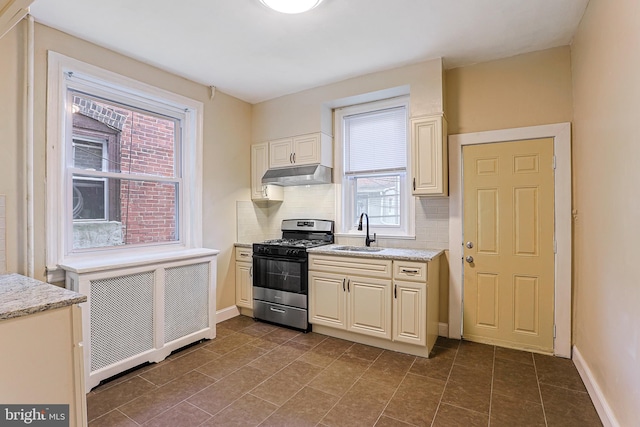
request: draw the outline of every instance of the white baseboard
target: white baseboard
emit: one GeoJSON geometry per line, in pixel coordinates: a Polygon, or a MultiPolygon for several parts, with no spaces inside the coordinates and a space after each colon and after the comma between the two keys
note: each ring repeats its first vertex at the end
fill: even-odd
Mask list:
{"type": "Polygon", "coordinates": [[[220,323],[221,322],[232,318],[240,315],[240,313],[237,306],[234,305],[229,307],[216,311],[216,323],[220,323]]]}
{"type": "Polygon", "coordinates": [[[446,323],[442,323],[441,321],[438,326],[438,335],[444,337],[449,337],[449,325],[446,323]]]}
{"type": "Polygon", "coordinates": [[[572,359],[584,383],[590,397],[602,422],[605,427],[621,427],[617,420],[603,393],[595,379],[589,367],[583,358],[580,352],[576,346],[573,346],[573,355],[572,359]]]}

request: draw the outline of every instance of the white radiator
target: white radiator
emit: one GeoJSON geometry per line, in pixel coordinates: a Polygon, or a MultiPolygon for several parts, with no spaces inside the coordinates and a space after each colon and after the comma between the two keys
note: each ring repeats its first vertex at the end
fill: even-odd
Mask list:
{"type": "Polygon", "coordinates": [[[65,264],[67,288],[87,295],[88,301],[82,304],[86,391],[90,390],[105,379],[146,362],[160,362],[174,350],[204,338],[210,339],[215,337],[215,281],[216,269],[214,251],[204,250],[207,255],[175,260],[149,260],[124,267],[106,269],[102,266],[95,268],[77,267],[65,264]]]}

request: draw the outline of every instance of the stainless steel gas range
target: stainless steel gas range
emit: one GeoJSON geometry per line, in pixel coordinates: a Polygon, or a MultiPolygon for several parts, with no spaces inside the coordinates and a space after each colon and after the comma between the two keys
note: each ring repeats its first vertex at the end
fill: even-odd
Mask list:
{"type": "Polygon", "coordinates": [[[256,319],[307,331],[309,327],[307,311],[308,305],[308,248],[334,243],[334,222],[329,220],[307,219],[289,219],[282,222],[282,238],[253,244],[253,312],[256,319]]]}

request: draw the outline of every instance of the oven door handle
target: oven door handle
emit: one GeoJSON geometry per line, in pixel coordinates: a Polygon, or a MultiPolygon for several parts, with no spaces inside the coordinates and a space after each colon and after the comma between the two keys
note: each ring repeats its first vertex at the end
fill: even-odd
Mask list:
{"type": "Polygon", "coordinates": [[[298,258],[294,258],[275,256],[271,256],[255,255],[254,253],[253,258],[254,260],[259,259],[267,260],[272,261],[281,261],[288,262],[303,263],[308,262],[306,258],[302,259],[298,258]]]}

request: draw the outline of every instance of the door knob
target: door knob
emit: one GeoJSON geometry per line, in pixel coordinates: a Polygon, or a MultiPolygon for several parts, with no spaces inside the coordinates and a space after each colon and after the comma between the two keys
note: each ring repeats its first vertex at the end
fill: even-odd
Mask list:
{"type": "Polygon", "coordinates": [[[466,247],[470,249],[474,247],[472,246],[474,246],[472,242],[470,242],[470,241],[466,243],[466,247]]]}
{"type": "Polygon", "coordinates": [[[471,263],[473,263],[474,260],[472,256],[468,256],[465,258],[466,262],[471,263]]]}

